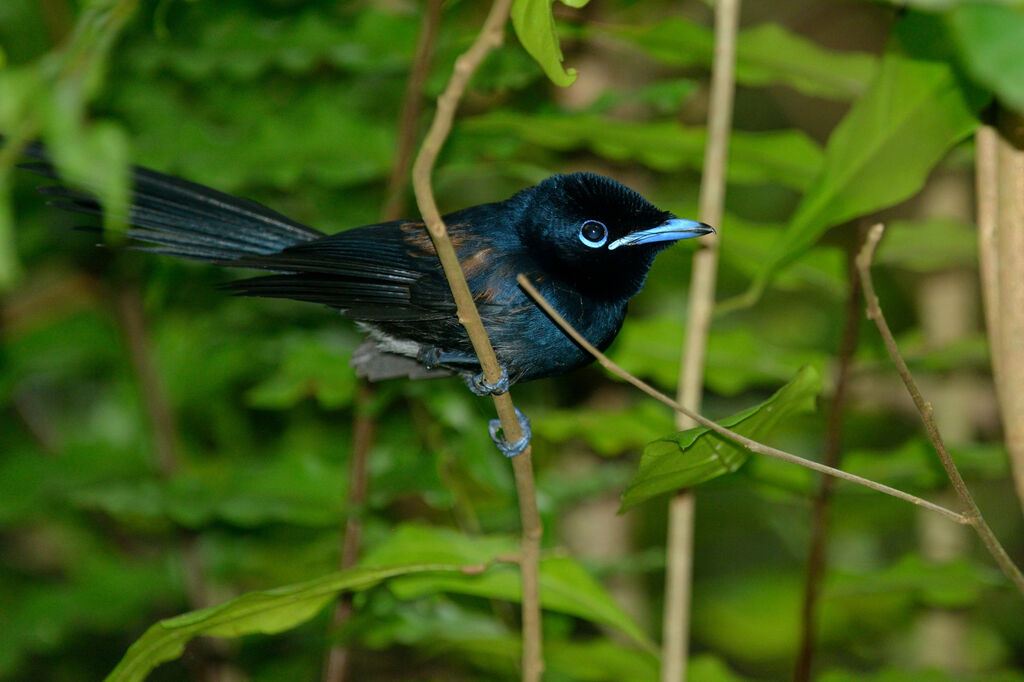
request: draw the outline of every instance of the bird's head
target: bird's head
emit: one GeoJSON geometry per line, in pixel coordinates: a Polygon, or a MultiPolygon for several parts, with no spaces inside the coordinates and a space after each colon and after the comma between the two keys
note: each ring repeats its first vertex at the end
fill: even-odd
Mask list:
{"type": "Polygon", "coordinates": [[[553,176],[517,196],[523,201],[518,226],[519,235],[527,249],[549,276],[555,277],[590,295],[619,299],[629,298],[638,293],[657,253],[676,241],[715,232],[712,227],[700,222],[677,218],[673,214],[658,209],[639,194],[614,180],[590,172],[553,176]]]}

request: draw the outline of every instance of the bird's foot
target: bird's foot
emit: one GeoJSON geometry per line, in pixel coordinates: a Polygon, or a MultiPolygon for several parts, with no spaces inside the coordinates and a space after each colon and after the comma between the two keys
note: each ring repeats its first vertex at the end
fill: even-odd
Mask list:
{"type": "Polygon", "coordinates": [[[511,458],[520,454],[526,450],[530,443],[532,435],[530,420],[517,408],[514,409],[517,417],[523,434],[521,438],[514,443],[509,443],[498,433],[501,429],[500,419],[494,419],[489,421],[489,432],[492,439],[498,448],[506,457],[511,458]]]}
{"type": "Polygon", "coordinates": [[[491,383],[487,383],[483,371],[466,379],[467,385],[472,392],[479,396],[499,395],[507,392],[511,383],[507,370],[502,366],[502,374],[498,381],[491,383]]]}

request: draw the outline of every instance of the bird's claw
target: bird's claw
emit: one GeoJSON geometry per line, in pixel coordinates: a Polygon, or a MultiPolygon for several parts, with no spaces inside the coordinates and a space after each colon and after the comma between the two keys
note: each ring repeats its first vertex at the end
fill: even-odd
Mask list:
{"type": "Polygon", "coordinates": [[[487,383],[483,371],[467,379],[467,385],[472,392],[479,396],[499,395],[507,392],[510,386],[510,379],[507,371],[502,365],[501,369],[502,373],[498,381],[491,383],[487,383]]]}
{"type": "Polygon", "coordinates": [[[498,435],[501,425],[500,419],[494,419],[489,421],[489,432],[492,439],[498,448],[506,457],[511,458],[520,454],[526,450],[530,443],[532,435],[530,420],[517,408],[514,409],[522,431],[522,437],[514,443],[509,443],[502,437],[498,435]]]}

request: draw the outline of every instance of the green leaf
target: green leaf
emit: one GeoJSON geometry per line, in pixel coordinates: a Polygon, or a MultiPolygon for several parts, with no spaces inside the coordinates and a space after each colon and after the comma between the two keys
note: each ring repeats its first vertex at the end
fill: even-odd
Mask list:
{"type": "Polygon", "coordinates": [[[148,629],[131,647],[107,678],[107,682],[141,682],[159,664],[180,657],[188,641],[196,636],[235,637],[256,633],[271,634],[290,629],[310,619],[334,599],[339,592],[366,589],[396,576],[419,572],[458,572],[460,566],[409,563],[395,566],[351,569],[334,573],[299,584],[263,591],[250,592],[223,604],[163,620],[148,629]]]}
{"type": "MultiPolygon", "coordinates": [[[[120,126],[107,122],[84,124],[75,110],[76,103],[66,103],[58,96],[52,108],[53,113],[49,118],[47,132],[48,150],[63,179],[94,194],[103,206],[104,229],[114,232],[124,229],[128,213],[130,184],[129,144],[127,135],[120,126]]],[[[59,89],[57,95],[65,94],[59,89]]]]}
{"type": "MultiPolygon", "coordinates": [[[[634,122],[613,119],[592,114],[558,115],[547,114],[529,115],[506,111],[495,112],[465,120],[461,126],[468,132],[501,133],[550,149],[565,151],[582,147],[613,161],[638,161],[656,170],[671,171],[687,168],[696,170],[702,166],[706,134],[704,128],[686,128],[676,121],[634,122]]],[[[805,189],[820,170],[822,158],[820,149],[806,134],[795,130],[764,132],[734,131],[730,139],[729,160],[729,180],[734,182],[751,184],[773,182],[797,189],[805,189]]]]}
{"type": "MultiPolygon", "coordinates": [[[[654,647],[646,635],[615,603],[605,589],[574,560],[566,557],[551,557],[541,561],[540,589],[543,608],[568,614],[619,629],[644,649],[654,647]]],[[[400,557],[405,561],[438,562],[468,565],[490,561],[496,556],[516,552],[518,545],[513,538],[505,536],[469,537],[451,530],[408,524],[399,527],[388,541],[368,554],[359,564],[386,563],[400,557]]],[[[408,599],[438,592],[447,592],[514,601],[521,601],[521,586],[518,567],[500,563],[477,575],[460,574],[409,576],[392,581],[389,586],[398,597],[408,599]]]]}
{"type": "MultiPolygon", "coordinates": [[[[828,50],[773,23],[766,23],[742,31],[738,38],[736,57],[736,78],[739,83],[752,86],[785,85],[808,95],[836,99],[851,99],[865,92],[877,67],[877,59],[869,54],[828,50]]],[[[710,65],[713,57],[713,36],[711,30],[684,18],[674,17],[657,24],[644,27],[615,27],[604,30],[617,37],[627,40],[661,61],[678,66],[710,65]]]]}
{"type": "MultiPolygon", "coordinates": [[[[564,87],[571,85],[576,79],[576,69],[565,70],[562,65],[563,57],[559,43],[552,10],[554,0],[515,0],[511,9],[512,23],[518,38],[523,47],[538,63],[554,84],[564,87]]],[[[564,4],[577,8],[584,6],[589,0],[561,0],[564,4]]]]}
{"type": "Polygon", "coordinates": [[[22,275],[22,268],[17,254],[15,238],[15,224],[11,198],[10,175],[9,169],[0,169],[0,293],[4,293],[10,290],[22,275]]]}
{"type": "MultiPolygon", "coordinates": [[[[749,451],[704,427],[700,426],[651,443],[643,454],[638,472],[630,486],[623,494],[621,511],[625,511],[653,497],[687,487],[736,470],[749,458],[749,451]]],[[[819,372],[809,367],[801,370],[794,379],[761,404],[719,421],[720,424],[750,438],[761,441],[782,421],[795,414],[814,410],[815,398],[822,388],[819,372]]]]}
{"type": "Polygon", "coordinates": [[[959,4],[951,9],[946,16],[946,21],[962,62],[973,78],[996,94],[1000,101],[1020,113],[1024,113],[1024,39],[1024,11],[1019,5],[1013,6],[997,3],[971,2],[959,4]]]}
{"type": "Polygon", "coordinates": [[[798,206],[787,228],[778,241],[772,257],[764,264],[753,286],[751,295],[759,295],[776,271],[799,257],[830,227],[901,201],[920,189],[934,166],[952,146],[972,132],[978,124],[976,114],[982,103],[981,98],[967,96],[959,87],[953,69],[945,63],[912,59],[895,53],[888,53],[871,90],[855,104],[833,132],[826,147],[824,167],[798,206]]]}

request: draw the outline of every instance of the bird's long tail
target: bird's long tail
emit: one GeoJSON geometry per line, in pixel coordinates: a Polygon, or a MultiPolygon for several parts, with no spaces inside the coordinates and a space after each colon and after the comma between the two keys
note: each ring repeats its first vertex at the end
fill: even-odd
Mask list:
{"type": "MultiPolygon", "coordinates": [[[[131,227],[126,234],[131,238],[154,246],[133,247],[146,251],[195,260],[227,264],[253,256],[276,253],[288,247],[323,237],[323,233],[294,221],[253,201],[231,196],[199,184],[135,166],[132,170],[132,192],[130,208],[126,221],[131,227]]],[[[104,212],[97,200],[86,192],[57,185],[41,187],[39,191],[51,197],[50,205],[77,213],[100,215],[104,212]]],[[[49,178],[59,179],[55,169],[41,145],[31,144],[24,153],[38,161],[22,164],[21,168],[49,178]]]]}

